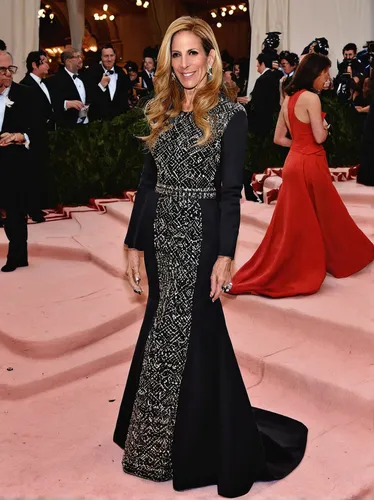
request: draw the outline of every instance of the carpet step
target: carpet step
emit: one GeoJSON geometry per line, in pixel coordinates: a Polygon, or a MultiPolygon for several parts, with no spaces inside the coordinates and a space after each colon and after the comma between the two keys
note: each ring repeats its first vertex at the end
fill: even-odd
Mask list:
{"type": "Polygon", "coordinates": [[[0,391],[0,400],[16,400],[29,398],[54,389],[63,387],[80,379],[94,375],[111,367],[125,363],[131,360],[141,325],[142,321],[138,319],[125,328],[102,338],[79,348],[58,358],[42,359],[37,360],[10,353],[3,360],[0,367],[1,376],[0,391]]]}
{"type": "MultiPolygon", "coordinates": [[[[29,400],[13,401],[0,416],[2,428],[7,428],[6,438],[2,443],[2,457],[0,463],[2,473],[2,495],[6,498],[30,498],[44,497],[57,498],[104,498],[108,500],[123,500],[125,494],[126,500],[142,500],[149,497],[158,500],[178,500],[182,495],[173,490],[171,482],[154,483],[123,473],[121,467],[122,451],[114,445],[111,438],[117,416],[129,363],[110,367],[106,370],[81,379],[61,389],[42,393],[29,400]]],[[[271,385],[264,381],[254,386],[253,375],[242,367],[242,374],[253,405],[288,415],[304,422],[310,429],[306,455],[300,466],[284,480],[277,482],[255,484],[247,497],[259,500],[303,499],[314,500],[372,499],[374,495],[373,474],[373,452],[369,444],[363,453],[363,443],[371,443],[373,429],[358,422],[353,422],[330,408],[320,405],[306,394],[295,394],[289,389],[275,383],[271,385]]],[[[181,494],[188,500],[217,499],[217,488],[213,487],[189,490],[181,494]]]]}
{"type": "Polygon", "coordinates": [[[127,282],[114,277],[89,261],[62,260],[42,258],[32,258],[28,268],[20,269],[4,277],[4,285],[8,290],[1,300],[2,317],[0,335],[0,346],[15,354],[35,360],[60,357],[98,341],[132,324],[142,318],[144,312],[145,294],[139,297],[132,291],[127,282]],[[20,317],[20,305],[22,303],[22,314],[20,317]]]}
{"type": "MultiPolygon", "coordinates": [[[[123,474],[121,467],[122,451],[111,442],[131,356],[143,316],[146,296],[137,297],[120,278],[124,270],[121,244],[132,206],[122,202],[104,214],[80,214],[72,220],[30,227],[31,252],[30,267],[2,277],[4,293],[0,305],[2,322],[0,329],[2,410],[0,414],[0,427],[6,430],[1,439],[1,493],[4,498],[101,498],[115,500],[141,500],[151,497],[156,500],[179,500],[182,494],[173,491],[171,483],[154,483],[123,474]],[[51,258],[60,246],[62,250],[57,259],[51,258]]],[[[253,405],[291,416],[305,423],[310,430],[306,457],[296,471],[280,482],[255,484],[248,497],[260,500],[322,500],[372,500],[374,496],[374,456],[370,445],[373,433],[374,300],[372,292],[373,271],[372,267],[342,281],[327,277],[321,291],[313,296],[274,300],[255,296],[225,297],[223,301],[228,327],[241,367],[243,378],[253,405]]],[[[265,227],[243,223],[238,246],[238,262],[245,262],[261,240],[265,227]]],[[[182,492],[186,500],[217,499],[216,487],[182,492]]],[[[5,244],[4,236],[0,233],[0,246],[5,244]]]]}
{"type": "MultiPolygon", "coordinates": [[[[241,222],[245,227],[241,229],[246,229],[248,227],[263,230],[264,233],[269,225],[269,224],[274,211],[275,205],[260,204],[252,202],[246,202],[241,204],[241,222]]],[[[356,223],[369,237],[374,236],[374,214],[372,208],[369,206],[362,206],[348,203],[347,208],[351,216],[356,223]]]]}
{"type": "MultiPolygon", "coordinates": [[[[374,278],[374,265],[371,264],[355,275],[342,279],[337,279],[331,276],[327,275],[318,293],[308,296],[301,296],[276,299],[251,295],[225,296],[223,300],[227,311],[236,311],[238,318],[242,317],[244,322],[256,325],[255,331],[261,328],[262,323],[293,335],[295,334],[302,339],[311,339],[333,347],[337,345],[341,348],[358,354],[374,351],[374,298],[372,292],[372,285],[374,278]]],[[[234,270],[238,268],[247,261],[253,249],[239,245],[234,270]]]]}
{"type": "MultiPolygon", "coordinates": [[[[334,182],[334,185],[343,200],[347,204],[356,204],[370,206],[374,206],[374,193],[371,187],[361,185],[357,183],[353,180],[350,181],[334,182]]],[[[266,179],[264,185],[264,191],[268,191],[272,189],[279,189],[282,182],[281,178],[277,176],[273,176],[266,179]]]]}
{"type": "Polygon", "coordinates": [[[274,383],[290,389],[293,394],[301,395],[305,394],[318,405],[331,408],[353,420],[364,420],[370,424],[374,422],[374,357],[348,355],[343,352],[335,352],[313,342],[295,343],[279,338],[273,339],[262,329],[261,334],[261,340],[254,339],[251,346],[237,335],[231,331],[231,339],[240,364],[256,376],[258,380],[266,382],[270,385],[274,383]],[[277,345],[279,350],[274,350],[277,345]]]}
{"type": "Polygon", "coordinates": [[[374,496],[373,451],[362,452],[363,443],[372,439],[373,422],[364,422],[358,417],[352,417],[353,413],[341,412],[333,406],[308,391],[297,391],[283,383],[282,378],[265,379],[253,386],[253,376],[243,367],[242,372],[252,405],[263,408],[298,419],[304,423],[309,429],[307,450],[303,462],[293,473],[283,480],[269,484],[265,483],[257,483],[252,490],[250,498],[258,500],[280,499],[337,500],[350,499],[371,500],[374,496]]]}

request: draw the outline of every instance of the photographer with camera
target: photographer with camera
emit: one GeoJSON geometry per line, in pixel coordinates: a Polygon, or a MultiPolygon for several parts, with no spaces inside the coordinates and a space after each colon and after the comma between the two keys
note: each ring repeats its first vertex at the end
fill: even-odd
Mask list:
{"type": "Polygon", "coordinates": [[[280,38],[281,32],[268,32],[266,37],[262,45],[262,53],[265,54],[272,59],[272,65],[271,69],[275,76],[279,79],[283,78],[283,74],[280,68],[280,61],[279,56],[277,50],[280,44],[280,38]]]}
{"type": "Polygon", "coordinates": [[[364,79],[364,66],[360,59],[357,56],[357,46],[353,43],[349,43],[342,49],[343,57],[343,61],[338,64],[338,74],[335,80],[335,86],[337,95],[341,102],[346,102],[355,106],[359,112],[361,112],[362,104],[362,91],[364,79]]]}
{"type": "Polygon", "coordinates": [[[361,61],[363,65],[364,69],[364,74],[365,78],[370,78],[374,68],[374,41],[368,41],[363,47],[364,50],[360,51],[358,55],[358,57],[361,61]]]}
{"type": "Polygon", "coordinates": [[[319,37],[321,38],[316,38],[306,46],[303,50],[300,58],[300,62],[307,55],[311,53],[316,53],[328,56],[329,52],[329,44],[328,40],[324,37],[319,37]]]}
{"type": "Polygon", "coordinates": [[[342,51],[343,57],[345,61],[351,61],[356,58],[357,58],[357,45],[354,43],[347,43],[349,44],[345,45],[342,51]]]}

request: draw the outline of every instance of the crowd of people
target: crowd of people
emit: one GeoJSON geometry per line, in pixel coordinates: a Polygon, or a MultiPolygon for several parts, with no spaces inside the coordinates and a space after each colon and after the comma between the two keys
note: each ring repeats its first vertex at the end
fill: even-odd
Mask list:
{"type": "Polygon", "coordinates": [[[49,133],[58,129],[74,129],[96,120],[110,120],[124,113],[137,103],[138,96],[150,94],[153,90],[153,83],[155,64],[153,57],[145,51],[144,68],[138,75],[136,64],[128,62],[125,69],[116,64],[116,54],[112,45],[108,44],[101,47],[99,61],[89,67],[84,66],[82,54],[73,48],[66,48],[61,55],[61,65],[55,74],[49,75],[50,69],[47,53],[42,50],[29,52],[26,61],[26,74],[18,85],[13,81],[14,75],[21,70],[13,62],[12,56],[7,50],[6,44],[0,40],[0,145],[2,182],[0,188],[1,207],[7,213],[4,220],[0,215],[0,224],[4,228],[10,242],[7,263],[2,269],[3,273],[28,265],[27,256],[27,227],[24,215],[28,214],[35,223],[45,222],[45,213],[42,208],[49,208],[48,193],[46,189],[46,181],[48,169],[49,133]],[[5,166],[7,162],[16,165],[11,169],[5,166]]]}
{"type": "MultiPolygon", "coordinates": [[[[286,89],[290,84],[301,61],[307,54],[314,53],[328,56],[329,46],[327,39],[323,38],[317,38],[305,47],[300,55],[289,51],[277,52],[280,41],[280,32],[272,32],[267,34],[262,47],[262,51],[257,58],[257,69],[259,76],[249,97],[247,95],[247,89],[241,87],[236,72],[232,71],[226,78],[227,85],[232,89],[231,95],[247,108],[249,131],[261,140],[267,138],[273,134],[275,116],[277,116],[286,95],[286,89]]],[[[372,105],[374,93],[374,42],[368,41],[365,50],[358,54],[357,44],[349,43],[342,48],[343,61],[338,64],[338,75],[334,78],[329,78],[319,93],[326,92],[343,104],[351,107],[363,117],[363,138],[361,166],[358,181],[367,185],[374,185],[374,179],[373,154],[370,146],[374,137],[373,117],[374,109],[372,105]]],[[[262,171],[266,166],[266,157],[258,156],[255,171],[262,171]]],[[[250,187],[250,178],[247,178],[245,184],[247,199],[257,200],[250,187]]]]}
{"type": "MultiPolygon", "coordinates": [[[[123,67],[118,64],[115,50],[111,44],[105,44],[99,49],[97,62],[85,67],[82,52],[67,46],[61,55],[61,63],[58,70],[51,76],[47,52],[40,50],[29,53],[26,60],[26,74],[17,87],[17,91],[24,93],[24,87],[28,87],[29,95],[33,96],[19,113],[24,115],[30,107],[31,117],[29,126],[34,129],[32,145],[25,134],[25,149],[30,149],[34,158],[32,174],[22,172],[27,193],[24,210],[37,224],[46,221],[43,209],[49,207],[48,194],[44,188],[48,163],[48,142],[49,132],[62,128],[75,129],[96,120],[110,120],[136,106],[142,105],[153,97],[158,55],[158,49],[149,47],[144,50],[141,67],[134,61],[127,61],[123,67]]],[[[277,52],[281,33],[268,33],[257,59],[257,70],[260,74],[250,95],[248,95],[248,59],[235,60],[226,51],[222,51],[222,83],[229,98],[234,102],[238,102],[246,108],[250,132],[261,138],[268,137],[272,132],[274,124],[274,115],[278,113],[285,96],[285,90],[291,81],[301,59],[309,52],[328,54],[328,41],[323,38],[316,39],[307,46],[301,55],[287,51],[277,52]]],[[[325,90],[335,91],[339,99],[352,105],[360,113],[369,113],[373,90],[374,42],[368,42],[368,48],[358,55],[356,44],[350,43],[343,48],[343,60],[339,65],[339,72],[335,80],[326,81],[325,90]]],[[[3,111],[0,115],[1,122],[10,103],[4,104],[8,92],[12,93],[13,76],[22,69],[15,66],[4,42],[0,40],[0,51],[3,62],[0,69],[0,96],[3,111]]],[[[8,213],[12,211],[7,200],[7,195],[2,197],[6,200],[2,204],[8,214],[7,223],[0,218],[0,225],[4,225],[8,236],[15,233],[8,227],[12,220],[8,213]]],[[[14,144],[22,136],[8,136],[3,134],[1,140],[14,144]]],[[[247,199],[254,199],[249,178],[245,182],[247,199]]],[[[373,176],[361,174],[363,184],[374,184],[373,176]]],[[[259,172],[263,169],[260,156],[257,161],[259,172]]],[[[22,264],[27,260],[23,257],[16,260],[22,264]]],[[[23,126],[17,132],[29,130],[23,126]]],[[[365,135],[372,137],[370,129],[365,135]]],[[[10,264],[5,270],[16,267],[10,264]]],[[[14,178],[12,184],[20,183],[14,178]]],[[[367,122],[372,124],[372,116],[367,122]]]]}

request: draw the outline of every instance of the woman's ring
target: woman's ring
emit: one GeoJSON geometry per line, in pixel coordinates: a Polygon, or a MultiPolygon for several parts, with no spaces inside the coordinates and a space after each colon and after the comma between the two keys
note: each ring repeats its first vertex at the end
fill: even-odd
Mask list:
{"type": "Polygon", "coordinates": [[[233,285],[232,286],[232,282],[230,282],[226,285],[222,286],[222,291],[226,293],[230,292],[231,289],[233,285]]]}

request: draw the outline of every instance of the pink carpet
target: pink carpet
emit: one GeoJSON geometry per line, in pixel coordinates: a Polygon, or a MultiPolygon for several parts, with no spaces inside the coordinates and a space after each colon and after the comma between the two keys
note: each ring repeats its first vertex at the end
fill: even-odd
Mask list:
{"type": "MultiPolygon", "coordinates": [[[[131,356],[138,333],[146,298],[135,295],[124,280],[124,257],[121,244],[132,206],[130,202],[104,203],[107,212],[72,210],[70,219],[30,226],[30,267],[0,276],[2,292],[0,303],[0,426],[1,430],[0,479],[0,496],[6,498],[138,500],[210,499],[218,497],[214,487],[175,493],[170,483],[153,483],[123,474],[121,468],[121,451],[112,442],[112,434],[131,356]]],[[[374,265],[344,281],[328,277],[318,295],[276,300],[250,296],[226,297],[224,303],[228,326],[252,404],[301,419],[310,429],[307,453],[300,467],[285,480],[275,483],[258,483],[245,498],[268,500],[365,500],[374,499],[374,451],[372,446],[374,419],[374,265]]],[[[236,263],[237,268],[250,257],[263,235],[275,207],[244,202],[242,206],[242,221],[236,263]]],[[[352,215],[363,230],[374,240],[374,189],[347,182],[336,184],[352,215]]],[[[0,256],[4,261],[6,253],[6,237],[0,230],[0,256]]]]}

